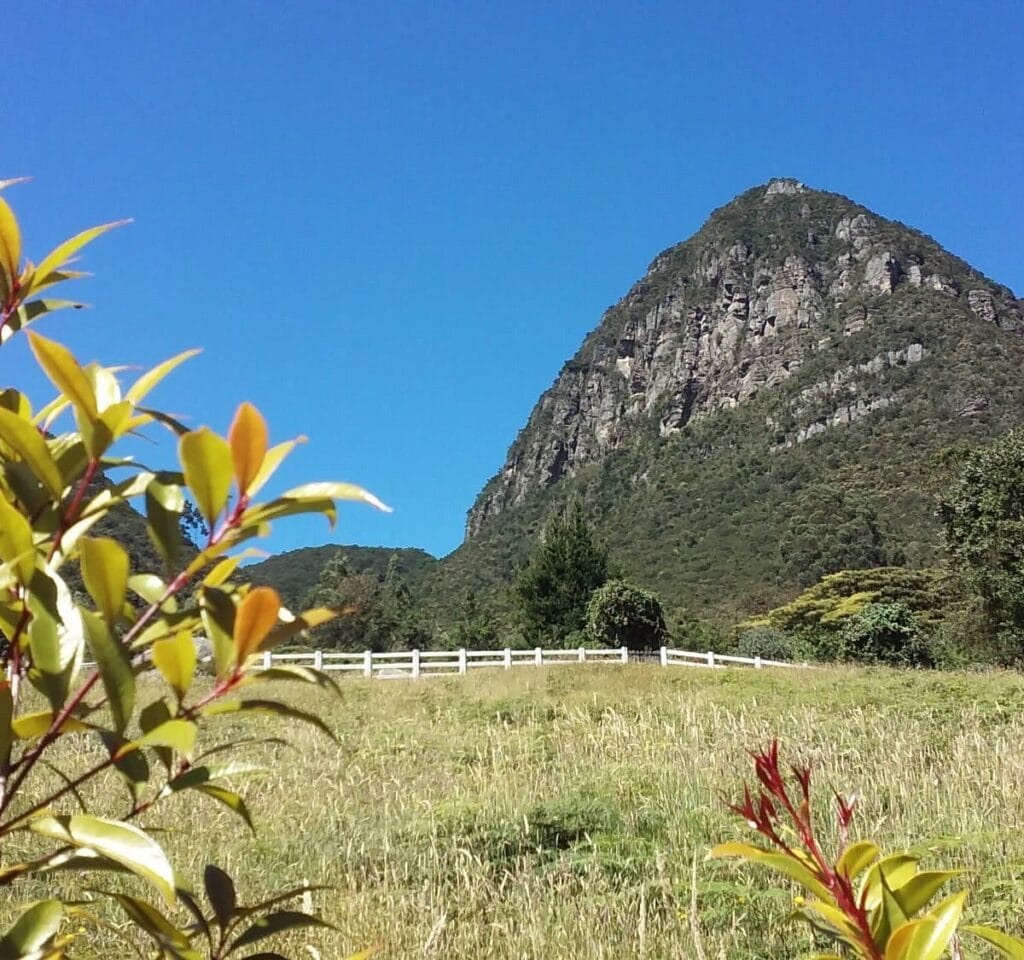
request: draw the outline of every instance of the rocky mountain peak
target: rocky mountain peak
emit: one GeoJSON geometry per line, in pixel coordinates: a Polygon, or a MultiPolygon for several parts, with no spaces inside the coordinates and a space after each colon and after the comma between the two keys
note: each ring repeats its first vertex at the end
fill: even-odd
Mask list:
{"type": "MultiPolygon", "coordinates": [[[[879,216],[841,196],[810,189],[795,179],[779,178],[748,191],[715,212],[692,238],[657,255],[645,274],[605,316],[541,398],[508,453],[504,466],[482,491],[468,516],[467,535],[472,536],[495,515],[645,435],[667,442],[690,425],[730,409],[760,403],[765,407],[763,443],[767,449],[783,449],[878,413],[902,401],[889,371],[926,366],[942,346],[913,331],[912,316],[941,315],[951,326],[984,323],[1012,336],[1024,335],[1021,305],[1009,290],[990,281],[923,234],[879,216]]],[[[972,410],[985,398],[962,397],[961,405],[972,410]]]]}

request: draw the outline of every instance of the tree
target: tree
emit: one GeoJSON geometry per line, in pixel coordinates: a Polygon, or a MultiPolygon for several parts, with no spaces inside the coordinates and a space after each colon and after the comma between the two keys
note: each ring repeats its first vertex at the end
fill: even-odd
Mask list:
{"type": "Polygon", "coordinates": [[[658,647],[665,642],[667,631],[661,602],[655,594],[622,580],[611,580],[593,592],[587,608],[587,636],[594,642],[605,647],[618,647],[625,646],[633,650],[648,650],[658,647]]]}
{"type": "Polygon", "coordinates": [[[583,630],[586,621],[587,605],[593,592],[608,580],[610,569],[607,547],[597,541],[585,518],[582,505],[578,500],[573,500],[564,512],[552,514],[545,526],[540,542],[516,580],[513,590],[525,635],[530,642],[558,646],[565,645],[570,636],[583,630]]]}
{"type": "Polygon", "coordinates": [[[493,619],[480,605],[475,591],[471,587],[465,594],[459,610],[459,615],[450,634],[450,643],[454,648],[475,649],[494,649],[498,642],[498,634],[493,619]]]}
{"type": "MultiPolygon", "coordinates": [[[[12,384],[0,390],[0,837],[5,850],[33,850],[29,859],[4,858],[0,888],[23,889],[35,898],[57,869],[66,879],[26,907],[0,940],[0,957],[52,960],[70,955],[95,927],[80,902],[87,890],[123,913],[161,958],[252,956],[272,934],[323,923],[314,917],[278,908],[306,888],[286,892],[258,906],[241,907],[232,879],[212,863],[203,872],[204,901],[174,870],[147,820],[168,797],[213,799],[252,823],[243,799],[221,781],[255,771],[237,756],[239,733],[216,734],[218,716],[258,712],[324,725],[263,689],[258,699],[244,694],[249,685],[289,680],[333,688],[331,678],[303,668],[258,669],[255,655],[334,617],[334,609],[285,612],[274,589],[251,588],[237,577],[244,543],[284,516],[318,512],[334,523],[337,499],[384,505],[353,484],[310,483],[263,502],[257,496],[297,441],[268,446],[268,427],[254,405],[241,403],[225,438],[206,427],[190,430],[146,403],[148,393],[194,351],[169,359],[123,387],[119,368],[80,364],[67,348],[29,329],[27,346],[57,395],[38,405],[12,384]],[[134,498],[144,499],[148,535],[159,554],[158,569],[139,569],[120,542],[95,532],[134,498]],[[156,474],[121,456],[119,441],[150,426],[170,428],[177,444],[173,469],[156,474]],[[187,492],[208,530],[201,550],[187,550],[180,526],[187,492]],[[51,747],[72,735],[94,737],[100,750],[63,751],[73,768],[56,771],[51,747]],[[215,678],[196,680],[196,637],[202,633],[212,642],[215,678]],[[163,688],[157,698],[137,696],[136,677],[154,669],[163,688]],[[116,892],[104,890],[103,870],[127,873],[116,892]],[[117,482],[97,483],[109,463],[123,471],[117,482]],[[73,572],[85,588],[79,601],[67,586],[73,572]],[[102,797],[104,816],[89,810],[87,797],[102,797]]],[[[18,220],[0,197],[0,345],[52,310],[79,304],[49,297],[53,287],[82,275],[66,266],[86,244],[118,224],[89,229],[60,245],[36,265],[23,261],[18,220]]],[[[144,954],[134,939],[124,952],[144,954]]]]}
{"type": "Polygon", "coordinates": [[[1019,655],[1024,652],[1024,430],[1017,429],[992,444],[980,449],[954,452],[947,457],[947,469],[938,505],[938,516],[943,524],[946,546],[956,571],[969,592],[978,598],[990,637],[998,637],[1019,655]]]}

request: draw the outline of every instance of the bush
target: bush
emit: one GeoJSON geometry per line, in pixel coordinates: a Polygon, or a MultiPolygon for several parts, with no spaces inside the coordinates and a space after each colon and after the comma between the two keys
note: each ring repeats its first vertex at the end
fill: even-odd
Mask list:
{"type": "Polygon", "coordinates": [[[903,603],[871,603],[848,621],[842,632],[844,658],[859,662],[888,664],[894,666],[929,666],[933,663],[913,612],[903,603]]]}
{"type": "Polygon", "coordinates": [[[654,594],[621,580],[613,580],[594,591],[587,608],[587,634],[598,646],[615,647],[625,646],[633,650],[647,650],[660,646],[668,636],[661,603],[654,594]]]}
{"type": "Polygon", "coordinates": [[[746,657],[760,657],[764,659],[786,662],[801,662],[814,657],[814,650],[808,643],[795,634],[769,627],[760,627],[747,630],[741,633],[735,645],[736,655],[746,657]]]}

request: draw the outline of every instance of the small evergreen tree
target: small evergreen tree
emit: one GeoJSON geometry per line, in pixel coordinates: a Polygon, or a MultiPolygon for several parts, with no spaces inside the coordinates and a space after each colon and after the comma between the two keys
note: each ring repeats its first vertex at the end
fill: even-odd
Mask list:
{"type": "Polygon", "coordinates": [[[476,593],[473,589],[469,589],[466,593],[460,608],[458,619],[450,634],[450,645],[455,648],[478,649],[492,649],[498,646],[498,634],[492,618],[480,606],[476,593]]]}
{"type": "Polygon", "coordinates": [[[582,504],[574,499],[563,513],[553,513],[545,526],[541,541],[515,582],[514,595],[525,636],[529,642],[544,645],[565,646],[570,635],[581,632],[586,624],[587,605],[593,592],[608,580],[610,573],[608,550],[595,537],[585,518],[582,504]]]}

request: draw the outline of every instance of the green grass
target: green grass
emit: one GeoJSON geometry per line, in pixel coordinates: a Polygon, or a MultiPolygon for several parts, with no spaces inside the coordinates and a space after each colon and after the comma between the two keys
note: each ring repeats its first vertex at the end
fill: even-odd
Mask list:
{"type": "MultiPolygon", "coordinates": [[[[791,897],[754,868],[703,860],[710,845],[743,833],[721,798],[735,796],[750,765],[743,751],[778,734],[785,749],[813,759],[824,804],[829,786],[863,795],[856,826],[888,847],[922,847],[934,864],[961,867],[974,890],[969,916],[1019,932],[1024,911],[1024,718],[1024,678],[1012,673],[948,674],[845,670],[759,672],[587,666],[521,670],[417,682],[345,681],[340,700],[291,689],[292,700],[320,712],[338,734],[337,746],[301,725],[286,730],[299,753],[263,747],[270,775],[242,785],[259,825],[256,839],[230,814],[200,798],[199,817],[187,823],[182,805],[160,807],[148,823],[172,828],[164,840],[183,876],[194,880],[211,859],[237,876],[245,900],[308,879],[337,887],[314,895],[317,908],[341,929],[337,938],[317,935],[292,941],[293,956],[305,956],[304,943],[318,944],[325,959],[378,942],[384,957],[521,958],[784,958],[801,956],[813,946],[806,930],[786,922],[791,897]]],[[[281,733],[281,723],[254,721],[262,733],[281,733]]],[[[114,786],[95,796],[109,808],[114,786]]],[[[69,738],[64,751],[86,749],[69,738]]]]}

